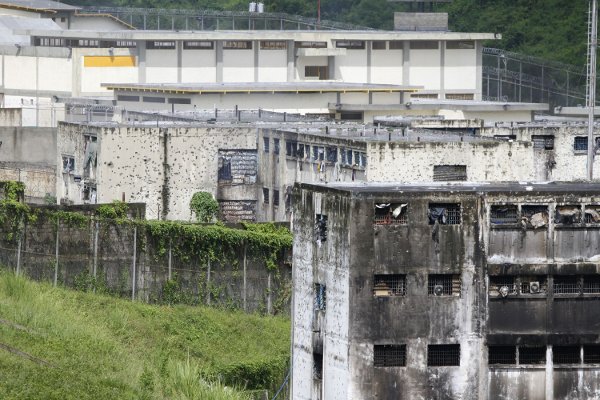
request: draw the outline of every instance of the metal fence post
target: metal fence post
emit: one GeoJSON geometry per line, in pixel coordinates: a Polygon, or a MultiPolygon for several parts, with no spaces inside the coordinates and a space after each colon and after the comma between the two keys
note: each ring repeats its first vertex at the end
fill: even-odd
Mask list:
{"type": "Polygon", "coordinates": [[[243,307],[245,312],[247,312],[247,246],[248,245],[244,244],[243,251],[243,307]]]}
{"type": "MultiPolygon", "coordinates": [[[[94,233],[93,254],[93,277],[95,281],[97,277],[97,270],[98,248],[98,243],[99,227],[99,223],[97,220],[94,226],[94,233]]],[[[94,285],[94,293],[96,290],[96,285],[94,285]]]]}
{"type": "Polygon", "coordinates": [[[211,263],[209,258],[208,260],[208,268],[207,273],[206,288],[207,292],[206,297],[206,301],[207,305],[210,305],[211,303],[210,281],[211,279],[211,263]]]}
{"type": "Polygon", "coordinates": [[[171,237],[169,242],[168,257],[168,280],[170,281],[172,278],[172,240],[171,237]]]}
{"type": "Polygon", "coordinates": [[[56,229],[57,227],[56,234],[55,256],[55,262],[54,277],[53,286],[57,286],[58,273],[59,261],[59,238],[60,222],[59,218],[57,218],[56,229]]]}
{"type": "Polygon", "coordinates": [[[133,247],[133,251],[132,272],[132,301],[136,300],[135,299],[136,283],[136,268],[137,246],[137,226],[134,227],[133,247]]]}

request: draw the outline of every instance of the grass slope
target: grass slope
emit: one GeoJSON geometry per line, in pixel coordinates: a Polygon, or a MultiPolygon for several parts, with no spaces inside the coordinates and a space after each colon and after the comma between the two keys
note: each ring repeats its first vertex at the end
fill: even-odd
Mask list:
{"type": "Polygon", "coordinates": [[[162,399],[190,399],[247,398],[223,386],[228,385],[246,389],[275,388],[285,376],[289,352],[289,320],[276,317],[263,317],[200,307],[177,306],[173,307],[148,305],[105,296],[68,290],[29,281],[7,272],[0,272],[0,399],[162,399]]]}

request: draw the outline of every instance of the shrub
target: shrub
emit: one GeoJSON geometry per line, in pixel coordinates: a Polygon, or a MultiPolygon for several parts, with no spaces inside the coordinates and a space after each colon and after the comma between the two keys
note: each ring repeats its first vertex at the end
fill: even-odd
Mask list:
{"type": "Polygon", "coordinates": [[[190,204],[190,210],[195,214],[198,221],[207,223],[212,221],[216,218],[219,208],[218,202],[214,199],[211,193],[205,192],[196,192],[192,197],[190,204]]]}

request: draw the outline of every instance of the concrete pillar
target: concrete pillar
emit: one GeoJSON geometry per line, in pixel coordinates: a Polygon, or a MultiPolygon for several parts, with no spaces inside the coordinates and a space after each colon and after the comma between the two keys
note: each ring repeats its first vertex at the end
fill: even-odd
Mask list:
{"type": "Polygon", "coordinates": [[[440,99],[445,99],[445,41],[439,41],[440,60],[440,89],[439,87],[440,95],[440,99]]]}
{"type": "Polygon", "coordinates": [[[182,59],[183,45],[183,41],[176,41],[177,61],[177,82],[180,83],[182,82],[182,70],[183,66],[182,59]]]}
{"type": "MultiPolygon", "coordinates": [[[[372,83],[372,41],[367,41],[366,43],[367,57],[367,83],[372,83]]],[[[371,102],[371,100],[369,104],[373,104],[371,102]]]]}
{"type": "MultiPolygon", "coordinates": [[[[474,99],[477,100],[482,100],[482,83],[483,85],[482,79],[483,69],[482,65],[483,49],[483,44],[479,41],[475,41],[476,55],[476,89],[474,99]]],[[[490,95],[488,86],[488,97],[490,95]]],[[[488,78],[488,84],[489,86],[489,76],[488,78]]]]}
{"type": "Polygon", "coordinates": [[[254,57],[254,82],[259,82],[259,59],[260,41],[254,41],[253,43],[254,57]]]}
{"type": "Polygon", "coordinates": [[[335,79],[336,73],[335,75],[336,69],[335,60],[335,56],[328,56],[328,79],[332,80],[335,79]]]}
{"type": "Polygon", "coordinates": [[[295,76],[296,62],[294,42],[293,40],[288,40],[287,43],[287,82],[291,82],[295,80],[295,76]]]}
{"type": "Polygon", "coordinates": [[[403,44],[403,53],[402,51],[403,58],[402,81],[402,85],[409,85],[410,83],[410,42],[408,41],[404,41],[403,44]]]}
{"type": "Polygon", "coordinates": [[[545,397],[546,400],[554,400],[553,383],[553,356],[552,345],[548,345],[546,351],[546,366],[545,371],[546,375],[545,384],[546,384],[545,397]]]}
{"type": "Polygon", "coordinates": [[[223,42],[221,41],[216,41],[215,43],[216,59],[216,82],[223,82],[223,42]]]}
{"type": "Polygon", "coordinates": [[[146,41],[137,41],[138,63],[138,79],[139,83],[146,83],[146,41]]]}

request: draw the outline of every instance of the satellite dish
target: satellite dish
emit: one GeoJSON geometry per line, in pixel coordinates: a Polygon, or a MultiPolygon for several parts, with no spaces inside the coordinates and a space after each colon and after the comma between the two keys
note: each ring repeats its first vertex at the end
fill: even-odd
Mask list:
{"type": "Polygon", "coordinates": [[[499,294],[503,297],[507,297],[509,293],[509,289],[508,286],[501,286],[499,290],[499,294]]]}
{"type": "Polygon", "coordinates": [[[434,295],[439,296],[441,296],[443,293],[443,285],[438,285],[440,284],[436,285],[435,284],[433,291],[434,295]]]}

